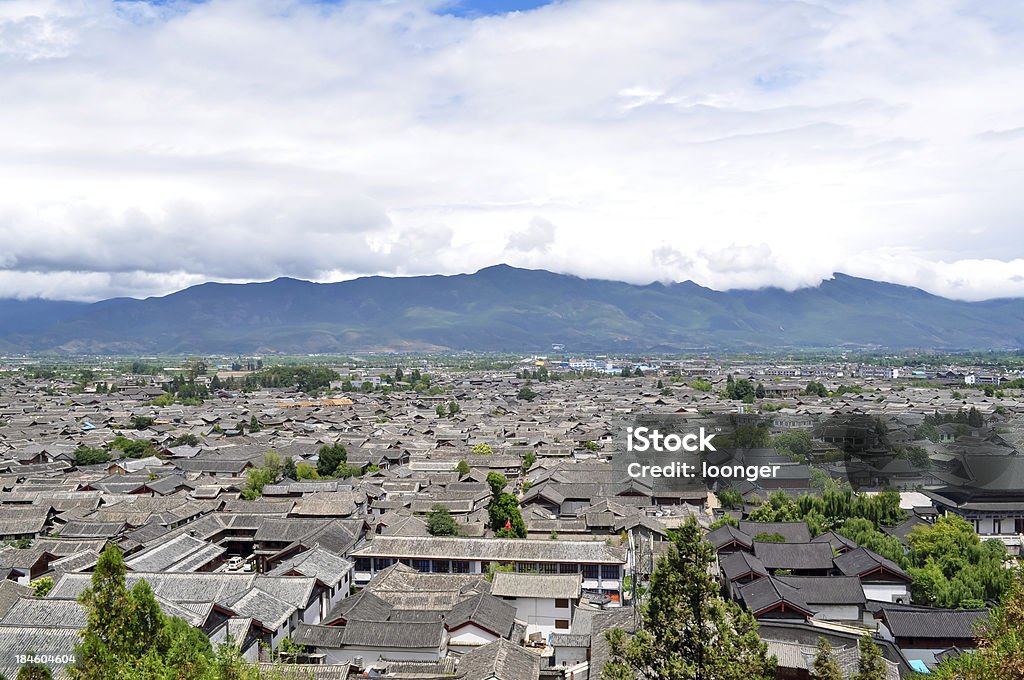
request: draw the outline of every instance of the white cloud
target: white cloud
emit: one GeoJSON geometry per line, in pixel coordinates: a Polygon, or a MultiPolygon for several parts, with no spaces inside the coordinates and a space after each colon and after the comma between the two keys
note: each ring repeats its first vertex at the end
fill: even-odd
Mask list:
{"type": "Polygon", "coordinates": [[[546,251],[550,249],[555,240],[556,228],[550,221],[537,215],[530,222],[529,226],[523,230],[512,233],[509,238],[505,250],[524,252],[546,251]]]}
{"type": "Polygon", "coordinates": [[[436,14],[429,0],[319,4],[280,0],[228,0],[160,5],[106,1],[7,0],[0,13],[0,295],[94,298],[115,294],[154,295],[199,281],[268,279],[282,274],[326,281],[371,273],[411,274],[468,271],[499,262],[640,282],[691,279],[715,288],[811,285],[837,271],[905,283],[964,299],[1024,294],[1023,194],[1018,190],[1024,163],[1024,19],[1012,3],[832,1],[567,0],[529,12],[469,19],[436,14]]]}

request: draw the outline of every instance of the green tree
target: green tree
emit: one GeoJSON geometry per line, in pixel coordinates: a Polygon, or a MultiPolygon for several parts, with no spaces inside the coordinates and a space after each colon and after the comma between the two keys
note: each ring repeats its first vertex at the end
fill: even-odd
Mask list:
{"type": "Polygon", "coordinates": [[[985,422],[983,417],[976,407],[972,406],[968,413],[967,424],[973,428],[980,428],[984,426],[985,422]]]}
{"type": "Polygon", "coordinates": [[[277,479],[276,475],[269,469],[263,466],[247,469],[247,480],[241,494],[242,498],[246,500],[254,500],[262,495],[263,490],[266,485],[275,483],[277,479]]]}
{"type": "Polygon", "coordinates": [[[108,452],[101,449],[79,446],[74,452],[74,461],[76,466],[93,465],[109,462],[112,458],[108,452]]]}
{"type": "Polygon", "coordinates": [[[914,528],[907,537],[912,549],[910,556],[912,565],[908,572],[912,579],[911,591],[914,602],[930,606],[947,607],[978,607],[990,600],[999,600],[1010,583],[1010,573],[1002,566],[1008,557],[1005,545],[996,540],[981,541],[970,523],[955,515],[945,515],[931,525],[921,525],[914,528]]]}
{"type": "Polygon", "coordinates": [[[817,653],[813,663],[811,675],[812,680],[845,680],[844,676],[839,666],[831,645],[825,637],[819,637],[817,645],[817,653]]]}
{"type": "Polygon", "coordinates": [[[525,538],[527,533],[525,524],[522,518],[518,500],[515,495],[504,491],[508,481],[501,473],[492,472],[487,475],[486,479],[491,491],[491,497],[488,508],[489,523],[496,536],[508,538],[525,538]]]}
{"type": "Polygon", "coordinates": [[[176,437],[167,445],[171,448],[179,446],[189,446],[194,447],[199,445],[200,439],[195,435],[191,433],[185,433],[176,437]]]}
{"type": "Polygon", "coordinates": [[[258,669],[245,663],[232,645],[222,645],[215,654],[206,635],[180,618],[164,616],[148,583],[141,579],[129,590],[126,585],[124,560],[119,549],[111,544],[102,554],[93,573],[90,586],[83,590],[78,599],[86,611],[87,623],[81,634],[82,641],[76,648],[77,662],[67,670],[75,680],[106,680],[110,678],[131,680],[258,680],[258,669]]]}
{"type": "Polygon", "coordinates": [[[496,472],[489,472],[486,478],[486,482],[490,489],[492,496],[496,496],[502,492],[507,485],[507,480],[505,476],[496,472]]]}
{"type": "Polygon", "coordinates": [[[301,462],[296,465],[296,480],[319,479],[319,475],[315,466],[305,462],[301,462]]]}
{"type": "Polygon", "coordinates": [[[249,428],[250,432],[259,432],[262,428],[256,416],[257,415],[252,415],[249,422],[249,428]]]}
{"type": "Polygon", "coordinates": [[[461,409],[459,405],[456,401],[453,400],[448,403],[448,413],[449,417],[453,417],[460,412],[461,409]]]}
{"type": "Polygon", "coordinates": [[[320,447],[318,454],[317,471],[320,477],[330,477],[335,475],[339,467],[344,467],[347,462],[347,451],[343,444],[338,443],[330,445],[324,445],[320,447]]]}
{"type": "Polygon", "coordinates": [[[804,395],[811,396],[828,397],[828,391],[823,383],[816,381],[810,381],[807,385],[803,393],[804,395]]]}
{"type": "Polygon", "coordinates": [[[879,648],[869,635],[865,634],[860,639],[858,645],[859,656],[857,673],[853,676],[852,680],[886,680],[887,676],[886,666],[883,657],[879,648]]]}
{"type": "Polygon", "coordinates": [[[766,396],[766,389],[762,383],[758,382],[755,388],[755,397],[758,399],[764,399],[766,396]]]}
{"type": "Polygon", "coordinates": [[[738,379],[727,382],[727,387],[726,394],[727,398],[734,400],[739,400],[750,403],[755,399],[756,389],[753,383],[749,380],[745,378],[738,379]]]}
{"type": "Polygon", "coordinates": [[[531,388],[529,384],[525,384],[517,391],[517,399],[530,402],[539,395],[531,388]]]}
{"type": "Polygon", "coordinates": [[[768,446],[771,423],[767,421],[757,423],[745,423],[738,426],[732,434],[728,437],[723,438],[724,442],[722,446],[726,448],[730,447],[741,448],[764,448],[768,446]]]}
{"type": "Polygon", "coordinates": [[[31,581],[29,585],[34,589],[33,593],[35,597],[44,597],[51,591],[54,586],[54,581],[52,577],[48,576],[43,576],[31,581]]]}
{"type": "Polygon", "coordinates": [[[742,509],[744,504],[743,497],[739,491],[733,490],[726,490],[718,493],[717,496],[720,503],[723,508],[734,510],[742,509]]]}
{"type": "Polygon", "coordinates": [[[712,522],[709,526],[709,530],[712,531],[723,526],[728,526],[739,527],[739,521],[731,515],[724,515],[712,522]]]}
{"type": "Polygon", "coordinates": [[[480,443],[475,445],[471,448],[471,452],[475,454],[482,455],[492,455],[493,451],[490,445],[486,443],[480,443]]]}
{"type": "Polygon", "coordinates": [[[772,437],[770,441],[771,447],[781,451],[785,450],[801,458],[805,458],[813,451],[813,444],[811,434],[803,430],[792,430],[772,437]]]}
{"type": "Polygon", "coordinates": [[[275,478],[275,481],[280,477],[282,469],[282,460],[280,454],[273,450],[269,450],[264,454],[263,467],[270,471],[271,475],[275,478]]]}
{"type": "Polygon", "coordinates": [[[799,509],[794,499],[783,492],[777,491],[770,494],[767,501],[763,503],[752,511],[749,516],[750,520],[756,522],[781,522],[798,521],[799,517],[799,509]]]}
{"type": "Polygon", "coordinates": [[[1024,678],[1024,573],[1019,568],[1013,573],[1011,584],[1004,595],[1000,605],[991,609],[988,619],[978,629],[979,644],[975,651],[942,662],[937,668],[933,677],[937,680],[987,680],[991,678],[1024,678]]]}
{"type": "Polygon", "coordinates": [[[460,535],[460,528],[448,509],[448,508],[440,504],[435,504],[428,516],[427,527],[430,534],[434,536],[456,536],[460,535]]]}
{"type": "Polygon", "coordinates": [[[444,403],[438,403],[435,408],[435,412],[438,418],[445,418],[447,414],[444,403]]]}
{"type": "Polygon", "coordinates": [[[692,381],[689,385],[692,389],[703,392],[711,392],[713,388],[712,383],[704,379],[699,378],[692,381]]]}
{"type": "Polygon", "coordinates": [[[51,680],[53,676],[50,668],[45,665],[31,662],[21,665],[15,680],[51,680]]]}
{"type": "Polygon", "coordinates": [[[139,416],[132,416],[129,422],[129,427],[138,431],[145,430],[155,423],[155,418],[148,416],[139,416]]]}
{"type": "Polygon", "coordinates": [[[661,557],[650,581],[649,598],[641,609],[642,625],[631,639],[620,629],[612,629],[605,634],[612,654],[601,675],[604,680],[630,680],[640,677],[652,680],[765,680],[775,677],[776,661],[768,653],[766,644],[758,636],[756,619],[733,602],[722,599],[717,582],[710,572],[715,558],[714,548],[702,537],[702,531],[692,516],[675,531],[668,553],[661,557]]]}
{"type": "Polygon", "coordinates": [[[74,677],[86,679],[109,677],[107,673],[120,667],[137,664],[145,655],[164,623],[163,616],[147,583],[141,579],[130,591],[125,584],[125,567],[121,551],[112,545],[106,548],[99,558],[89,586],[79,595],[78,600],[87,612],[87,624],[82,633],[82,642],[76,649],[79,663],[70,671],[74,677]]]}
{"type": "Polygon", "coordinates": [[[461,477],[470,473],[470,468],[468,464],[465,460],[460,460],[456,466],[456,470],[461,477]]]}
{"type": "Polygon", "coordinates": [[[282,470],[282,476],[292,480],[298,480],[297,466],[293,458],[289,456],[285,460],[282,470]]]}
{"type": "Polygon", "coordinates": [[[522,464],[522,469],[525,474],[536,463],[537,457],[536,453],[532,450],[527,452],[523,459],[522,464]]]}

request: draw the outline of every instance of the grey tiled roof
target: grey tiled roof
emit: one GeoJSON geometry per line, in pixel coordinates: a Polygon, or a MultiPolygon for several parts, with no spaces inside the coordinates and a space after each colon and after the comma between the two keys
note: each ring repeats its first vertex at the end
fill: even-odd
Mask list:
{"type": "Polygon", "coordinates": [[[392,605],[378,597],[365,588],[353,596],[344,598],[337,603],[324,618],[324,622],[333,622],[341,619],[356,618],[364,620],[387,620],[391,616],[392,605]]]}
{"type": "Polygon", "coordinates": [[[373,541],[353,552],[354,557],[368,556],[474,560],[497,561],[522,561],[621,564],[625,562],[625,552],[597,541],[558,541],[536,540],[458,538],[420,538],[377,536],[373,541]]]}
{"type": "Polygon", "coordinates": [[[256,587],[300,609],[305,608],[311,599],[315,584],[315,579],[308,577],[286,577],[265,575],[267,576],[257,576],[253,584],[256,587]]]}
{"type": "Polygon", "coordinates": [[[732,553],[724,554],[719,557],[719,565],[721,570],[730,582],[752,572],[764,576],[768,576],[768,571],[757,557],[744,551],[738,551],[732,553]]]}
{"type": "Polygon", "coordinates": [[[591,663],[590,670],[594,677],[600,677],[605,664],[609,661],[610,654],[609,646],[605,636],[606,632],[614,628],[619,628],[629,633],[635,632],[635,620],[632,608],[620,608],[607,611],[602,611],[595,614],[593,618],[591,640],[591,663]]]}
{"type": "Polygon", "coordinates": [[[228,608],[239,616],[250,617],[259,621],[272,631],[280,628],[296,610],[296,606],[282,600],[259,588],[255,588],[224,600],[219,603],[228,608]]]}
{"type": "Polygon", "coordinates": [[[173,538],[134,555],[126,560],[126,565],[130,570],[143,572],[192,571],[189,567],[196,568],[215,559],[227,550],[187,534],[180,534],[173,538]]]}
{"type": "Polygon", "coordinates": [[[502,637],[507,637],[513,628],[516,611],[515,607],[500,599],[488,594],[480,593],[464,600],[454,606],[445,618],[446,627],[451,630],[467,623],[474,623],[493,632],[502,637]]]}
{"type": "Polygon", "coordinates": [[[711,531],[706,535],[706,539],[717,549],[730,543],[736,542],[743,546],[750,547],[753,542],[752,537],[733,526],[726,524],[711,531]]]}
{"type": "Polygon", "coordinates": [[[778,543],[754,542],[754,553],[759,558],[766,569],[821,570],[830,570],[833,566],[833,553],[830,545],[826,543],[778,543]]]}
{"type": "Polygon", "coordinates": [[[87,615],[85,609],[75,600],[43,598],[26,598],[22,597],[16,602],[3,618],[2,625],[9,625],[30,626],[48,628],[60,628],[64,627],[83,628],[87,622],[87,615]]]}
{"type": "Polygon", "coordinates": [[[863,589],[859,578],[842,576],[776,576],[777,580],[797,590],[801,598],[811,606],[816,608],[823,605],[864,605],[866,601],[863,589]]]}
{"type": "Polygon", "coordinates": [[[465,654],[459,662],[459,672],[465,675],[466,680],[534,680],[540,676],[540,656],[535,652],[522,648],[502,638],[477,648],[465,654]]]}
{"type": "Polygon", "coordinates": [[[747,607],[756,614],[779,603],[804,611],[811,616],[814,612],[813,608],[804,600],[796,589],[790,587],[771,577],[766,577],[740,586],[739,590],[742,598],[747,607]]]}
{"type": "Polygon", "coordinates": [[[976,626],[989,618],[989,612],[985,609],[974,609],[956,610],[901,607],[891,607],[883,605],[881,611],[887,626],[895,637],[934,638],[954,638],[975,639],[978,634],[976,626]]]}
{"type": "MultiPolygon", "coordinates": [[[[256,576],[252,574],[200,573],[139,573],[129,572],[126,576],[126,584],[130,589],[138,580],[145,579],[149,584],[157,596],[177,603],[194,602],[217,602],[251,589],[256,576]]],[[[91,574],[68,573],[59,579],[50,593],[49,597],[74,598],[91,583],[91,574]]]]}
{"type": "Polygon", "coordinates": [[[26,586],[22,586],[11,580],[4,579],[0,581],[0,620],[4,616],[9,609],[22,597],[30,597],[33,593],[33,589],[26,586]]]}
{"type": "Polygon", "coordinates": [[[292,572],[300,573],[305,576],[314,577],[323,583],[332,587],[337,586],[347,572],[352,569],[352,563],[320,547],[315,547],[283,562],[277,567],[269,572],[268,575],[283,575],[292,572]]]}
{"type": "Polygon", "coordinates": [[[429,622],[389,621],[367,621],[350,619],[345,626],[331,627],[299,624],[294,636],[297,642],[318,647],[341,648],[346,646],[394,648],[403,649],[440,649],[445,634],[444,625],[440,620],[429,622]]]}
{"type": "Polygon", "coordinates": [[[582,574],[569,574],[551,575],[499,572],[494,574],[491,589],[491,593],[496,596],[511,596],[533,598],[553,598],[579,599],[581,592],[582,574]]]}
{"type": "MultiPolygon", "coordinates": [[[[12,678],[18,674],[19,668],[16,656],[31,651],[57,656],[72,655],[75,648],[81,641],[78,628],[70,627],[59,628],[55,627],[41,627],[9,626],[0,624],[0,672],[12,678]]],[[[68,677],[64,672],[54,674],[57,679],[68,677]]]]}
{"type": "Polygon", "coordinates": [[[909,575],[894,562],[865,548],[857,548],[835,558],[835,565],[844,575],[853,576],[859,576],[879,568],[883,567],[897,577],[908,582],[911,580],[909,575]]]}
{"type": "Polygon", "coordinates": [[[575,634],[553,633],[548,640],[553,647],[578,648],[585,648],[590,647],[591,641],[591,636],[586,634],[575,634]]]}

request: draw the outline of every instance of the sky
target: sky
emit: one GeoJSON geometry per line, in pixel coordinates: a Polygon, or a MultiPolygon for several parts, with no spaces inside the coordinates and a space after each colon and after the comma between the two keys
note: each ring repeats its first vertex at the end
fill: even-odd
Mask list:
{"type": "Polygon", "coordinates": [[[268,280],[281,276],[331,282],[370,274],[405,275],[470,272],[496,263],[640,283],[691,280],[716,289],[813,286],[837,272],[916,286],[947,297],[972,300],[1024,294],[1024,3],[938,0],[491,0],[205,1],[0,0],[0,296],[86,300],[165,294],[199,282],[268,280]]]}

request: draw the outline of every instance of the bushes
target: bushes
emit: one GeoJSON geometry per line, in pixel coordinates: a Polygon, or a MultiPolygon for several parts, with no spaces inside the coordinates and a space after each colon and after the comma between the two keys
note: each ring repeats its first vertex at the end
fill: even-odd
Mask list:
{"type": "Polygon", "coordinates": [[[102,449],[79,446],[74,453],[74,461],[76,466],[80,466],[95,465],[109,462],[113,459],[108,452],[102,449]]]}

